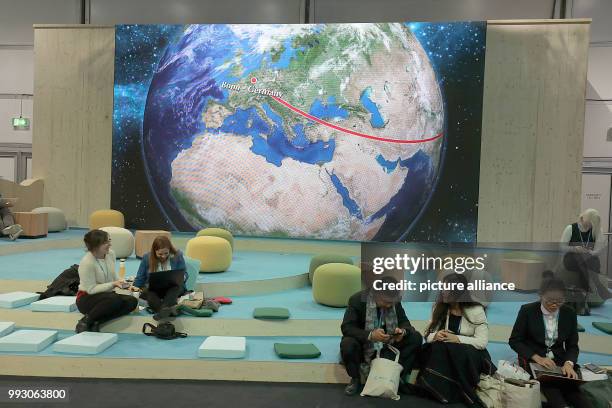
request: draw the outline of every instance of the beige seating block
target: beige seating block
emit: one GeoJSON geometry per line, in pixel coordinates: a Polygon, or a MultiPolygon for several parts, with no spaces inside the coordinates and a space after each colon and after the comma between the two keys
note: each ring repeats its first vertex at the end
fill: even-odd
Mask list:
{"type": "Polygon", "coordinates": [[[509,283],[515,283],[516,289],[520,290],[529,291],[538,290],[542,281],[542,274],[546,269],[546,265],[543,261],[526,259],[503,259],[501,265],[501,281],[509,283]]]}
{"type": "Polygon", "coordinates": [[[46,237],[48,232],[48,213],[19,212],[14,212],[15,220],[16,224],[20,224],[22,226],[23,230],[21,237],[36,238],[46,237]]]}

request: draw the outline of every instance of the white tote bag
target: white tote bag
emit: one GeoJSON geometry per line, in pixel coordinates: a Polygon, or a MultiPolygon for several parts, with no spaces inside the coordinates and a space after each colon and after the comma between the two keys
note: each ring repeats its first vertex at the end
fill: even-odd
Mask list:
{"type": "Polygon", "coordinates": [[[522,387],[505,382],[502,394],[502,402],[504,408],[541,408],[540,382],[536,381],[532,381],[532,387],[522,387]]]}
{"type": "Polygon", "coordinates": [[[377,352],[376,358],[372,360],[369,374],[364,388],[360,396],[371,396],[387,398],[395,400],[399,400],[398,390],[399,386],[400,376],[403,367],[398,363],[400,354],[399,350],[391,346],[386,346],[395,353],[395,361],[380,357],[380,348],[377,352]]]}

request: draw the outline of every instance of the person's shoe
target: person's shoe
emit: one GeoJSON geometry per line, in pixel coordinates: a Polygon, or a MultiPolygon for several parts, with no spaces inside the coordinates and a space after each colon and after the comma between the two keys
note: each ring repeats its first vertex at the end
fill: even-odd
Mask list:
{"type": "Polygon", "coordinates": [[[16,227],[14,228],[14,232],[11,234],[9,234],[9,238],[11,241],[15,241],[22,233],[23,231],[22,227],[18,224],[16,224],[12,227],[16,227]]]}
{"type": "Polygon", "coordinates": [[[5,235],[9,236],[14,234],[21,230],[22,229],[20,225],[18,224],[14,224],[7,227],[6,227],[2,230],[2,234],[5,235]]]}
{"type": "Polygon", "coordinates": [[[76,326],[75,331],[77,334],[82,332],[89,331],[90,331],[91,326],[91,322],[89,321],[88,316],[84,316],[83,318],[78,321],[76,326]]]}
{"type": "Polygon", "coordinates": [[[350,383],[346,386],[344,391],[346,396],[351,396],[355,395],[360,392],[361,384],[360,379],[356,378],[352,378],[350,383]]]}
{"type": "Polygon", "coordinates": [[[100,322],[96,321],[91,324],[89,330],[87,331],[94,332],[100,332],[100,322]]]}

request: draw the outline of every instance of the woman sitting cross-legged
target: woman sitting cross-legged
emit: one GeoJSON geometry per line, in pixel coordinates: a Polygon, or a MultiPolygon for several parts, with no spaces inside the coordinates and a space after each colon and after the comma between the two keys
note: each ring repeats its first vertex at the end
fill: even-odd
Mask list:
{"type": "Polygon", "coordinates": [[[81,261],[78,270],[80,282],[76,303],[78,310],[85,315],[77,324],[76,329],[77,334],[84,331],[99,331],[100,324],[115,318],[128,314],[137,307],[137,301],[133,296],[114,293],[115,288],[125,287],[126,283],[118,278],[115,268],[116,257],[111,248],[111,241],[107,232],[95,229],[85,234],[84,241],[88,251],[81,261]]]}
{"type": "Polygon", "coordinates": [[[174,247],[169,239],[164,236],[159,236],[153,241],[151,251],[143,256],[135,281],[131,289],[135,291],[142,291],[141,298],[147,300],[151,309],[155,312],[154,319],[159,320],[164,319],[172,315],[176,317],[177,313],[176,308],[177,300],[186,290],[184,285],[169,284],[168,286],[156,290],[152,290],[148,287],[149,275],[156,272],[174,270],[181,270],[185,271],[186,267],[184,258],[182,252],[174,247]]]}
{"type": "MultiPolygon", "coordinates": [[[[509,339],[509,346],[518,353],[521,365],[529,372],[528,362],[534,362],[546,368],[553,369],[559,366],[566,377],[577,378],[576,366],[579,352],[578,342],[577,319],[576,312],[571,307],[564,305],[566,292],[565,285],[563,281],[553,276],[543,280],[540,290],[540,300],[521,307],[509,339]]],[[[546,397],[550,408],[563,408],[571,405],[575,408],[589,407],[589,405],[582,394],[578,385],[570,382],[559,383],[549,382],[541,382],[541,391],[546,397]]]]}
{"type": "Polygon", "coordinates": [[[460,274],[452,273],[443,279],[444,284],[454,284],[454,290],[442,290],[433,308],[431,321],[425,332],[426,343],[421,353],[421,370],[417,379],[417,387],[422,389],[430,396],[443,403],[460,402],[478,406],[483,404],[476,394],[476,388],[480,380],[481,373],[492,375],[496,370],[486,349],[488,341],[488,321],[483,306],[470,300],[466,278],[460,274]]]}

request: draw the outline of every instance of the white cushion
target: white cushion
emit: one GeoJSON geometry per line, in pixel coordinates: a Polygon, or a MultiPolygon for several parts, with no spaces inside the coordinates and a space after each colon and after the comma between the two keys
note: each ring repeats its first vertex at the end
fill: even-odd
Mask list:
{"type": "Polygon", "coordinates": [[[244,358],[246,354],[246,337],[234,337],[214,336],[210,336],[203,341],[198,350],[198,357],[215,358],[244,358]]]}
{"type": "Polygon", "coordinates": [[[128,230],[124,228],[111,226],[109,227],[105,227],[99,228],[108,233],[110,237],[111,241],[111,247],[115,253],[117,259],[127,258],[131,256],[134,251],[135,244],[135,240],[133,234],[128,230]]]}
{"type": "Polygon", "coordinates": [[[0,337],[7,335],[13,331],[15,327],[15,323],[13,322],[0,322],[0,337]]]}
{"type": "Polygon", "coordinates": [[[0,294],[0,307],[5,308],[15,308],[30,304],[38,299],[40,295],[36,293],[28,292],[12,292],[8,293],[0,294]]]}
{"type": "Polygon", "coordinates": [[[111,333],[83,332],[56,342],[53,346],[53,351],[63,353],[86,354],[97,354],[105,350],[118,341],[118,334],[111,333]]]}
{"type": "Polygon", "coordinates": [[[31,310],[35,311],[50,312],[70,312],[76,310],[76,296],[55,296],[31,303],[31,310]]]}
{"type": "Polygon", "coordinates": [[[51,330],[19,330],[1,338],[0,339],[0,351],[37,352],[41,351],[55,341],[57,337],[57,331],[51,330]]]}

